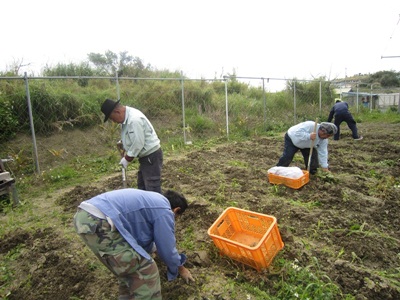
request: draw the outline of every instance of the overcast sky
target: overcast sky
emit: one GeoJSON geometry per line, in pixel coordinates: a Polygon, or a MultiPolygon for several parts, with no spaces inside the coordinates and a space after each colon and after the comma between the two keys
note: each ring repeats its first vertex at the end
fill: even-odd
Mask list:
{"type": "Polygon", "coordinates": [[[331,79],[386,70],[400,71],[400,58],[380,58],[384,56],[400,56],[400,0],[382,0],[378,1],[350,0],[323,1],[319,0],[296,0],[278,1],[256,0],[239,1],[233,0],[204,0],[200,1],[182,0],[116,0],[112,1],[96,0],[71,0],[67,1],[45,0],[21,0],[17,1],[2,1],[0,5],[1,25],[0,70],[5,71],[13,62],[23,60],[23,64],[30,64],[29,68],[23,70],[37,72],[45,65],[55,65],[60,62],[65,63],[85,61],[89,52],[103,53],[108,49],[116,53],[127,51],[131,55],[140,57],[146,63],[158,69],[180,70],[189,78],[212,78],[235,72],[238,77],[289,78],[310,79],[321,76],[331,79]]]}

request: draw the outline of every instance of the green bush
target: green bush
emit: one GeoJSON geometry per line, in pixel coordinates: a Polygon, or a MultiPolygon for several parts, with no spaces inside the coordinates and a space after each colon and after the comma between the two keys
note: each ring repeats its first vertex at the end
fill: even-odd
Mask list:
{"type": "Polygon", "coordinates": [[[0,129],[1,127],[0,136],[0,141],[6,141],[11,139],[15,137],[18,130],[18,120],[16,116],[13,112],[12,104],[8,101],[0,98],[0,129]]]}
{"type": "Polygon", "coordinates": [[[196,111],[190,110],[187,111],[186,122],[187,130],[194,135],[199,136],[203,136],[209,131],[214,130],[215,126],[213,121],[207,117],[203,115],[199,115],[194,112],[196,111]]]}
{"type": "MultiPolygon", "coordinates": [[[[59,63],[54,67],[50,67],[46,66],[43,72],[44,76],[80,76],[84,77],[89,76],[94,76],[95,72],[86,61],[78,65],[72,63],[68,64],[59,63]]],[[[85,87],[88,86],[89,80],[88,78],[81,78],[77,79],[73,79],[78,82],[79,86],[85,87]]]]}
{"type": "MultiPolygon", "coordinates": [[[[81,99],[89,96],[84,96],[80,98],[78,93],[69,92],[67,88],[63,90],[57,87],[57,83],[44,83],[38,81],[30,83],[30,99],[32,112],[33,122],[35,128],[35,132],[39,134],[48,134],[62,129],[66,126],[72,127],[77,125],[83,127],[97,123],[98,119],[95,112],[99,111],[99,104],[91,105],[87,110],[85,102],[81,99]]],[[[20,126],[19,130],[29,130],[30,122],[29,111],[27,106],[27,102],[25,97],[19,94],[16,94],[12,97],[14,114],[18,120],[20,126]]]]}
{"type": "Polygon", "coordinates": [[[185,107],[188,108],[194,108],[198,110],[203,113],[212,109],[212,100],[216,92],[204,82],[201,82],[186,82],[184,87],[185,107]]]}

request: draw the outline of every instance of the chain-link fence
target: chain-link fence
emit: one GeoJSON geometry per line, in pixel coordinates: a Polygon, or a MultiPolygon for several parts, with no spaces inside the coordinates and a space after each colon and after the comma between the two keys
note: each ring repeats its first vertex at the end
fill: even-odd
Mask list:
{"type": "Polygon", "coordinates": [[[344,101],[348,102],[350,106],[354,106],[356,109],[358,113],[361,107],[370,111],[375,110],[383,111],[391,110],[400,112],[400,104],[399,100],[400,98],[400,94],[399,89],[387,88],[380,88],[379,91],[374,91],[371,88],[371,92],[344,92],[340,95],[344,101]]]}
{"type": "MultiPolygon", "coordinates": [[[[0,124],[2,128],[0,135],[1,146],[0,155],[7,155],[7,141],[29,136],[32,140],[32,153],[35,163],[35,171],[40,172],[40,152],[52,150],[55,157],[77,149],[67,149],[70,129],[82,130],[81,148],[89,144],[87,151],[93,151],[94,146],[90,147],[89,135],[85,135],[85,129],[98,126],[99,136],[94,137],[92,131],[90,137],[103,140],[105,145],[119,138],[119,128],[116,124],[103,123],[103,116],[100,110],[101,103],[107,98],[120,99],[122,104],[137,108],[145,114],[153,124],[163,143],[191,144],[196,139],[213,138],[229,138],[233,135],[251,136],[264,133],[270,130],[284,130],[292,125],[305,120],[326,119],[336,97],[344,98],[350,105],[355,113],[362,109],[378,109],[382,110],[396,108],[400,111],[398,90],[387,90],[387,94],[381,91],[377,93],[371,88],[370,92],[351,91],[336,94],[331,82],[315,80],[289,80],[283,79],[228,76],[218,79],[156,78],[102,77],[28,77],[25,73],[25,77],[0,77],[0,124]],[[47,145],[44,138],[52,134],[63,134],[66,138],[65,145],[47,145]],[[274,90],[277,85],[281,86],[281,90],[274,90]]],[[[18,157],[18,153],[27,149],[13,149],[14,157],[18,157]]]]}

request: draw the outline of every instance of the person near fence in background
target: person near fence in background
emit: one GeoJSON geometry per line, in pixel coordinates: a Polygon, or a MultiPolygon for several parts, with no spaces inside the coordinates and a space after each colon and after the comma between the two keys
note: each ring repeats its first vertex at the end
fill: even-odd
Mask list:
{"type": "Polygon", "coordinates": [[[175,280],[179,274],[187,283],[194,280],[189,270],[184,267],[186,260],[186,255],[177,251],[175,233],[175,218],[183,213],[188,207],[188,203],[185,197],[179,193],[169,190],[162,194],[154,192],[130,188],[111,191],[96,196],[81,203],[74,217],[74,227],[85,243],[102,263],[119,279],[119,299],[123,300],[134,299],[161,299],[161,288],[159,270],[152,256],[157,254],[167,267],[167,281],[175,280]]]}
{"type": "Polygon", "coordinates": [[[335,135],[334,136],[334,140],[339,140],[340,136],[340,126],[342,122],[346,122],[349,128],[352,132],[352,136],[354,140],[361,140],[364,138],[358,134],[358,131],[356,123],[351,113],[350,114],[348,103],[343,101],[340,99],[335,99],[335,103],[331,110],[330,111],[328,118],[328,122],[331,122],[334,117],[334,123],[337,127],[337,131],[335,135]]]}
{"type": "Polygon", "coordinates": [[[316,174],[319,165],[325,171],[329,172],[328,165],[328,138],[337,133],[337,128],[335,124],[327,122],[322,122],[321,124],[317,124],[317,129],[314,133],[315,121],[305,121],[289,128],[284,137],[284,148],[283,153],[276,166],[288,167],[292,161],[297,151],[301,151],[305,164],[305,169],[308,169],[308,163],[311,146],[313,140],[313,148],[317,151],[312,151],[310,167],[310,174],[316,174]]]}
{"type": "Polygon", "coordinates": [[[106,99],[101,106],[101,111],[105,114],[104,123],[109,119],[114,122],[121,124],[121,139],[116,146],[123,149],[125,154],[121,159],[120,164],[126,169],[128,165],[135,157],[139,162],[139,169],[137,175],[137,185],[138,189],[158,192],[162,194],[161,185],[161,175],[163,164],[163,154],[157,134],[149,120],[140,110],[120,104],[120,100],[116,101],[110,99],[106,99]]]}
{"type": "Polygon", "coordinates": [[[365,108],[368,108],[369,106],[369,102],[367,98],[363,97],[362,98],[362,103],[365,108]]]}

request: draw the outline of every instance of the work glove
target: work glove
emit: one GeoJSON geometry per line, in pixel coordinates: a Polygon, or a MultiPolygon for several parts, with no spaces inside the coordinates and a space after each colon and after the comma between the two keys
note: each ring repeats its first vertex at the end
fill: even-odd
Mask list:
{"type": "Polygon", "coordinates": [[[123,166],[123,168],[125,168],[126,169],[128,165],[129,162],[127,161],[125,157],[123,157],[120,162],[119,164],[123,166]]]}
{"type": "Polygon", "coordinates": [[[187,284],[189,284],[190,281],[194,282],[195,281],[190,272],[190,271],[183,266],[179,266],[181,267],[178,267],[178,269],[180,276],[184,279],[187,284]]]}

